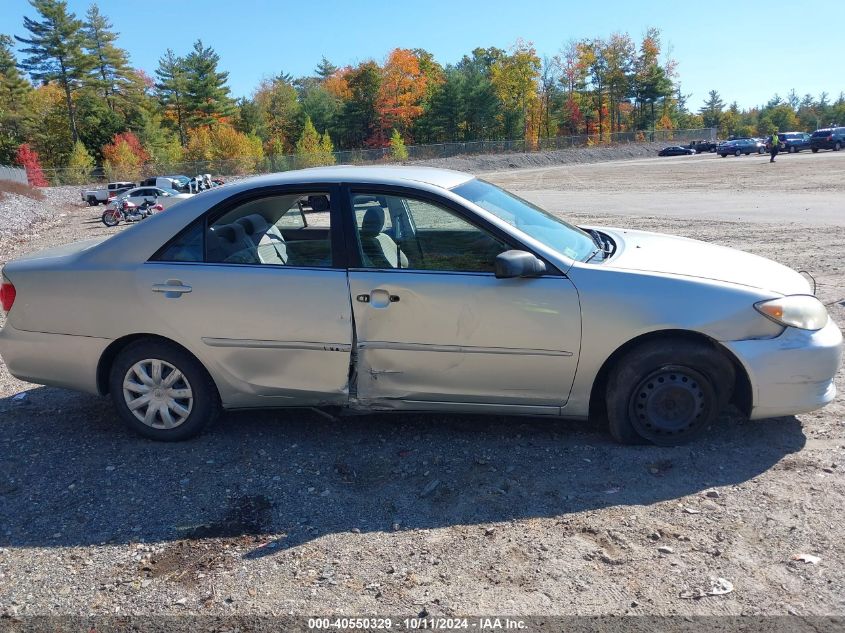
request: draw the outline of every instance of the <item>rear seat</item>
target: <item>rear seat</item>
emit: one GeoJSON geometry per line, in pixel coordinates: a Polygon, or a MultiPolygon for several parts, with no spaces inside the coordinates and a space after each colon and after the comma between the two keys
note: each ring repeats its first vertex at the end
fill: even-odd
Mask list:
{"type": "Polygon", "coordinates": [[[289,258],[286,243],[278,227],[268,223],[264,217],[257,213],[237,219],[235,223],[242,227],[256,250],[258,259],[262,263],[281,265],[287,264],[289,258]]]}
{"type": "Polygon", "coordinates": [[[245,229],[240,224],[234,223],[210,227],[207,251],[209,262],[244,263],[259,263],[255,246],[252,241],[247,235],[245,229]]]}

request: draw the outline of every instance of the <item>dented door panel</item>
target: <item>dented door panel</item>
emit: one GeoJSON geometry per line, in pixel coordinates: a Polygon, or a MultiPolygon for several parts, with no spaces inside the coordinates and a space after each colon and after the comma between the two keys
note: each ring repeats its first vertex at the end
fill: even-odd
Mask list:
{"type": "Polygon", "coordinates": [[[180,342],[201,359],[215,377],[225,406],[289,406],[303,404],[346,404],[348,397],[348,381],[352,342],[352,318],[345,270],[246,265],[149,263],[139,268],[136,277],[137,296],[140,302],[139,319],[155,329],[149,331],[180,342]],[[167,293],[150,291],[152,285],[178,280],[192,291],[171,298],[167,293]]]}
{"type": "Polygon", "coordinates": [[[498,279],[487,273],[437,273],[406,271],[374,271],[350,270],[349,279],[356,329],[356,397],[359,405],[394,408],[396,401],[406,401],[559,407],[566,403],[577,364],[581,329],[578,295],[570,281],[561,275],[531,279],[498,279]]]}

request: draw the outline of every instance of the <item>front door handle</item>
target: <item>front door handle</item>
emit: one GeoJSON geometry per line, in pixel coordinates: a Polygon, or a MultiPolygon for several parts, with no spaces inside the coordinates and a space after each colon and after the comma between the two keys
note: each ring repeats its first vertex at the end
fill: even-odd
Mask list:
{"type": "Polygon", "coordinates": [[[192,292],[192,287],[184,284],[179,280],[171,279],[164,284],[152,284],[152,291],[155,292],[164,293],[166,298],[178,298],[183,294],[192,292]]]}
{"type": "Polygon", "coordinates": [[[375,308],[386,308],[392,303],[396,303],[400,301],[400,297],[394,294],[390,294],[387,290],[381,289],[373,289],[368,295],[364,294],[356,296],[357,300],[364,303],[368,303],[375,308]]]}

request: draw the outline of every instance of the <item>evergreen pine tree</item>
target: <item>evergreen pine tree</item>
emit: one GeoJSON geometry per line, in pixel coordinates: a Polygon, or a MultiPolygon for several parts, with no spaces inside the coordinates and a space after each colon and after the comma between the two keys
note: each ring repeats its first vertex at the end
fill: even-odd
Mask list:
{"type": "Polygon", "coordinates": [[[19,73],[13,51],[13,40],[9,35],[0,34],[0,113],[17,108],[23,99],[32,89],[31,84],[19,73]]]}
{"type": "Polygon", "coordinates": [[[184,60],[186,84],[185,100],[189,122],[192,126],[204,125],[209,126],[223,117],[232,114],[234,109],[227,84],[228,72],[218,71],[219,55],[210,47],[205,47],[201,40],[196,40],[192,51],[184,60]]]}
{"type": "Polygon", "coordinates": [[[18,41],[28,46],[21,51],[28,55],[19,65],[30,74],[33,81],[46,83],[55,80],[64,92],[68,120],[73,142],[79,139],[73,102],[73,95],[86,77],[92,66],[91,59],[84,51],[85,38],[82,22],[76,18],[75,14],[68,12],[66,0],[30,0],[30,4],[35,8],[44,20],[38,21],[24,16],[24,27],[30,32],[30,38],[15,36],[18,41]]]}
{"type": "Polygon", "coordinates": [[[130,70],[126,51],[115,45],[118,34],[112,31],[113,26],[104,15],[100,13],[98,5],[94,3],[89,8],[86,15],[86,20],[83,30],[86,39],[85,47],[92,59],[94,66],[89,80],[96,90],[107,102],[110,109],[114,110],[114,95],[120,92],[121,85],[130,82],[128,77],[130,70]]]}
{"type": "Polygon", "coordinates": [[[314,72],[319,77],[324,80],[332,75],[339,69],[334,65],[324,56],[322,56],[321,60],[314,72]]]}
{"type": "Polygon", "coordinates": [[[407,148],[401,135],[396,129],[393,129],[389,144],[390,146],[390,154],[393,159],[398,160],[404,160],[408,159],[409,155],[407,148]]]}
{"type": "Polygon", "coordinates": [[[156,89],[159,101],[166,111],[170,113],[175,119],[180,142],[183,147],[187,146],[186,113],[187,74],[184,59],[176,56],[171,49],[167,49],[166,54],[159,59],[159,65],[156,71],[157,78],[156,89]]]}
{"type": "Polygon", "coordinates": [[[28,112],[27,98],[32,89],[30,83],[22,76],[18,70],[12,47],[13,39],[7,35],[0,34],[0,164],[10,164],[13,160],[18,146],[25,141],[25,119],[28,112]]]}
{"type": "Polygon", "coordinates": [[[306,117],[302,134],[296,144],[296,153],[300,167],[312,167],[321,164],[321,141],[320,136],[313,125],[310,117],[306,117]]]}
{"type": "Polygon", "coordinates": [[[62,182],[69,184],[84,184],[89,182],[94,165],[94,160],[81,141],[76,141],[69,158],[62,182]]]}

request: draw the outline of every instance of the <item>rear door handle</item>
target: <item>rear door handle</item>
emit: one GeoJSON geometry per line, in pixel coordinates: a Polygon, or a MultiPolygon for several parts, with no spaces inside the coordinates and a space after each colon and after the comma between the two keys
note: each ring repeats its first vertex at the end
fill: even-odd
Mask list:
{"type": "Polygon", "coordinates": [[[164,293],[167,298],[177,298],[183,294],[192,292],[192,287],[184,284],[179,280],[171,279],[164,284],[152,284],[152,291],[155,292],[164,293]]]}

